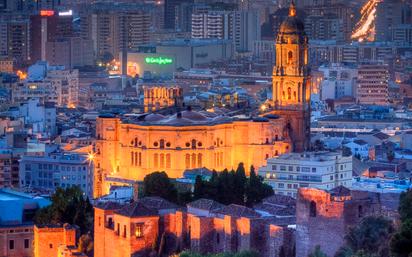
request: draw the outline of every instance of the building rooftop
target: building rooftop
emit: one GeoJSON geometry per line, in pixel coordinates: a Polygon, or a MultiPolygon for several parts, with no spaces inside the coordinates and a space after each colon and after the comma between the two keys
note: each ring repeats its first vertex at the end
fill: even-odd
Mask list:
{"type": "Polygon", "coordinates": [[[33,211],[50,205],[50,201],[42,197],[38,197],[8,189],[0,189],[0,209],[8,211],[0,211],[0,226],[13,224],[18,225],[24,223],[29,223],[33,220],[24,220],[24,213],[28,211],[32,212],[33,211]]]}

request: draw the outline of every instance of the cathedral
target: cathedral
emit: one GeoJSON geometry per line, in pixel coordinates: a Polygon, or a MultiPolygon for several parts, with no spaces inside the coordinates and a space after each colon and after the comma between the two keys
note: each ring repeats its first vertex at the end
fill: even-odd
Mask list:
{"type": "Polygon", "coordinates": [[[308,59],[308,40],[304,32],[303,24],[296,16],[296,9],[292,2],[288,17],[281,26],[276,39],[276,64],[273,70],[273,99],[267,101],[267,112],[255,117],[243,118],[228,116],[224,110],[215,109],[211,111],[196,111],[192,110],[180,111],[170,115],[163,115],[156,113],[146,113],[138,115],[102,115],[97,119],[96,130],[94,189],[94,198],[107,194],[111,185],[129,185],[143,180],[145,176],[155,171],[166,171],[171,178],[179,178],[183,176],[183,172],[189,169],[206,168],[210,170],[236,169],[237,165],[242,161],[247,168],[252,165],[257,169],[266,163],[266,159],[292,151],[299,152],[305,151],[309,147],[310,127],[310,95],[308,59]]]}

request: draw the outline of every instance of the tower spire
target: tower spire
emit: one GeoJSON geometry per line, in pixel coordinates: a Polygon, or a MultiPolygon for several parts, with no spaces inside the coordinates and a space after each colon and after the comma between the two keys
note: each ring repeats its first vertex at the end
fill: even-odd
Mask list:
{"type": "Polygon", "coordinates": [[[289,16],[291,17],[295,17],[296,15],[296,7],[294,1],[295,0],[291,0],[291,3],[289,9],[289,16]]]}

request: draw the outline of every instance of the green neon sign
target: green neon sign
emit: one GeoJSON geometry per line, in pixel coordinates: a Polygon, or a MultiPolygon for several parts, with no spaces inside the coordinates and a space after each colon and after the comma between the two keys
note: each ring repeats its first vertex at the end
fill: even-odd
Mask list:
{"type": "Polygon", "coordinates": [[[149,64],[153,64],[164,65],[173,63],[173,59],[172,58],[162,57],[146,57],[145,60],[146,63],[149,64]]]}

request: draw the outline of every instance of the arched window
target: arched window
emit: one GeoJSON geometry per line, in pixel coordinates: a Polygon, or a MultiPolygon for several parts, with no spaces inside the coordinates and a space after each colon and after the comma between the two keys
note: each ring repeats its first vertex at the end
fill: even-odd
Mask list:
{"type": "Polygon", "coordinates": [[[166,154],[166,168],[169,168],[167,169],[171,168],[171,156],[168,152],[168,154],[166,154]]]}
{"type": "Polygon", "coordinates": [[[194,139],[192,139],[191,144],[192,149],[196,149],[196,140],[194,139]]]}
{"type": "Polygon", "coordinates": [[[140,151],[138,154],[138,166],[141,167],[142,165],[142,154],[140,151]]]}
{"type": "Polygon", "coordinates": [[[196,168],[196,155],[194,152],[191,157],[192,159],[191,167],[194,168],[196,168]]]}
{"type": "Polygon", "coordinates": [[[288,96],[288,100],[291,100],[291,97],[292,91],[290,87],[288,87],[287,92],[288,96]]]}
{"type": "Polygon", "coordinates": [[[186,154],[185,157],[185,165],[186,169],[190,169],[190,154],[186,154]]]}
{"type": "Polygon", "coordinates": [[[154,155],[154,167],[157,168],[158,168],[158,155],[156,152],[154,155]]]}
{"type": "Polygon", "coordinates": [[[313,201],[311,201],[310,204],[310,217],[316,217],[317,213],[316,207],[316,203],[313,201]]]}
{"type": "Polygon", "coordinates": [[[291,51],[288,52],[287,62],[288,64],[292,64],[293,62],[293,52],[291,51]]]}
{"type": "Polygon", "coordinates": [[[135,162],[134,157],[134,152],[131,152],[131,164],[133,167],[135,162]]]}
{"type": "Polygon", "coordinates": [[[163,149],[165,145],[165,143],[164,139],[161,139],[160,142],[160,149],[163,149]]]}
{"type": "Polygon", "coordinates": [[[198,155],[198,161],[197,159],[198,163],[198,167],[201,168],[202,166],[202,155],[200,152],[198,155]]]}
{"type": "Polygon", "coordinates": [[[163,152],[161,155],[160,153],[160,167],[162,170],[165,166],[165,162],[163,161],[165,161],[163,152]]]}

